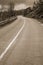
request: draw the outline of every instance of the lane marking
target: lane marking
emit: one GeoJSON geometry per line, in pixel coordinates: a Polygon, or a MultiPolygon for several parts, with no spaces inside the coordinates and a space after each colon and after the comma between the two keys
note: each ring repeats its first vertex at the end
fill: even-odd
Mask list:
{"type": "Polygon", "coordinates": [[[1,60],[7,52],[13,43],[16,44],[14,42],[17,38],[23,29],[25,25],[25,19],[24,22],[22,26],[17,34],[10,43],[4,51],[0,56],[0,62],[1,60]]]}

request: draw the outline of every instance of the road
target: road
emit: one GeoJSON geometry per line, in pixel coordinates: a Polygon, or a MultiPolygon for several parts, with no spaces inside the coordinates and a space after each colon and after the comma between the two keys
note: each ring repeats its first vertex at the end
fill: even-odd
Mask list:
{"type": "Polygon", "coordinates": [[[43,65],[43,24],[42,23],[38,23],[40,22],[34,19],[28,18],[27,18],[20,16],[19,16],[17,20],[14,22],[2,28],[0,28],[0,65],[43,65]],[[12,42],[12,45],[8,48],[7,52],[6,49],[11,42],[12,42]],[[4,53],[4,49],[6,52],[2,57],[1,59],[1,55],[4,53]],[[15,35],[16,37],[16,39],[15,40],[15,35]],[[19,34],[17,33],[19,32],[19,34]],[[18,36],[16,36],[17,35],[18,34],[18,36]]]}

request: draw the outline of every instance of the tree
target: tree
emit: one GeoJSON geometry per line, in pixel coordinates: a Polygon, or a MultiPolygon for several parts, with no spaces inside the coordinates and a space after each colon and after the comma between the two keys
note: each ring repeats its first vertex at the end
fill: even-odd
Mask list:
{"type": "Polygon", "coordinates": [[[9,10],[12,11],[14,10],[14,4],[15,3],[11,2],[9,4],[9,10]]]}
{"type": "Polygon", "coordinates": [[[9,4],[9,11],[8,9],[9,13],[9,16],[13,16],[14,14],[14,4],[15,3],[11,2],[9,4]]]}
{"type": "Polygon", "coordinates": [[[39,0],[38,2],[37,0],[37,4],[35,1],[33,7],[33,11],[35,15],[35,17],[39,17],[40,19],[40,16],[43,16],[43,0],[39,0]]]}

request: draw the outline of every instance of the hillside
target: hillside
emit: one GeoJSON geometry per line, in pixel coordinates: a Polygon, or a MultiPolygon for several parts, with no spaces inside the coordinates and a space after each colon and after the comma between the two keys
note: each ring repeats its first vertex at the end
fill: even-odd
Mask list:
{"type": "Polygon", "coordinates": [[[38,18],[41,18],[39,19],[43,18],[43,0],[38,0],[40,1],[35,2],[37,1],[34,2],[31,12],[28,14],[26,14],[26,17],[38,18]]]}

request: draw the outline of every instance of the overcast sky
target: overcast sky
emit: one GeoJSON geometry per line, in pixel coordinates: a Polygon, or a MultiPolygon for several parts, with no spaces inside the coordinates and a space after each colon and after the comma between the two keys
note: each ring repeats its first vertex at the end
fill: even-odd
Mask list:
{"type": "Polygon", "coordinates": [[[7,4],[11,1],[12,1],[16,4],[21,3],[25,3],[29,5],[32,5],[34,1],[35,0],[0,0],[0,4],[7,4]]]}

